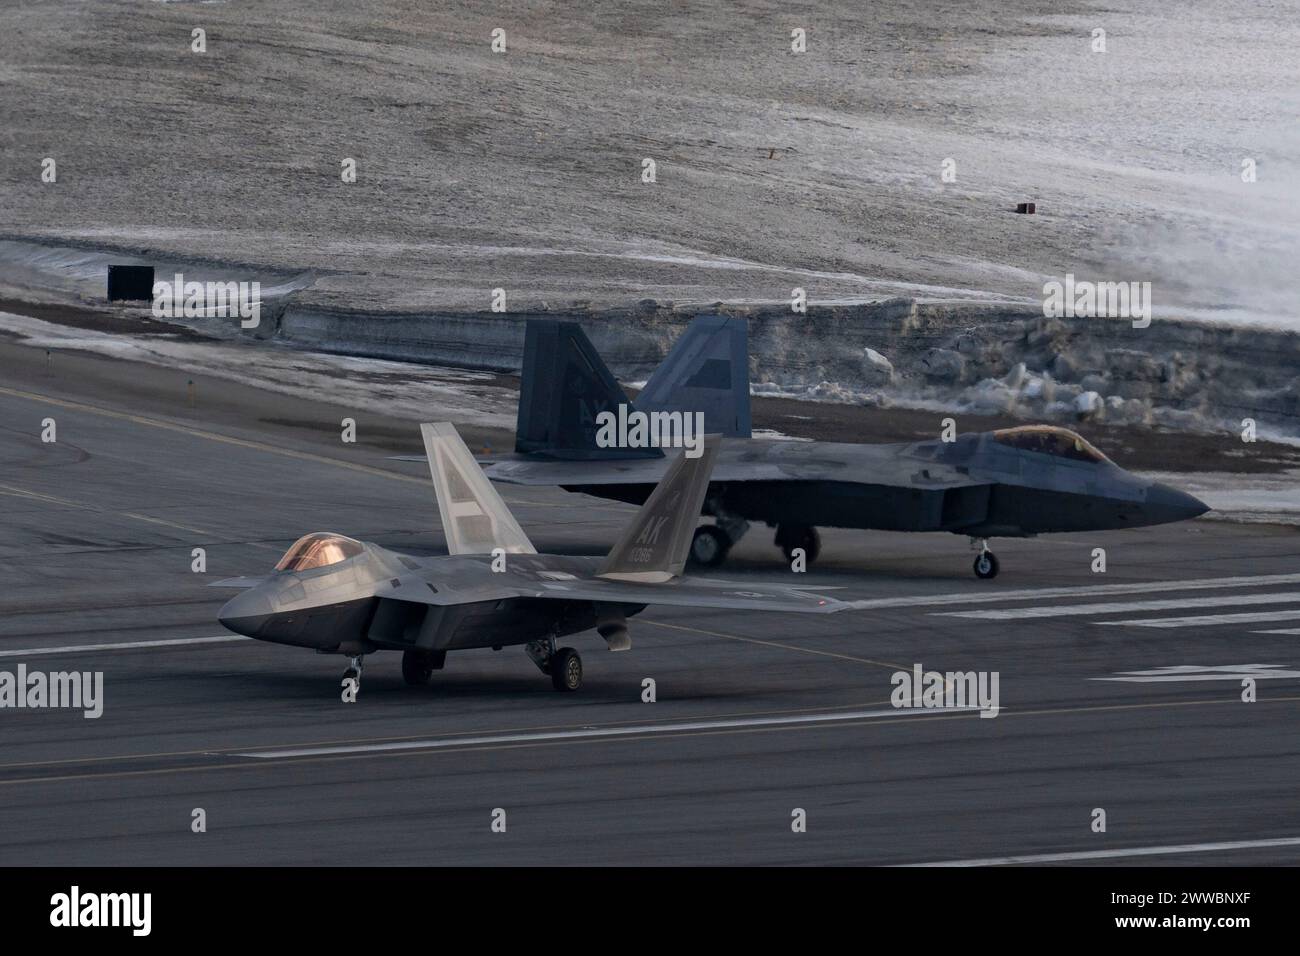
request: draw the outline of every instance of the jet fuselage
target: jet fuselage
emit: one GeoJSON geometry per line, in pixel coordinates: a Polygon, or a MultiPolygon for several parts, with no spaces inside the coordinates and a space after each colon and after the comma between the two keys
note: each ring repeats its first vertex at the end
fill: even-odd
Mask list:
{"type": "MultiPolygon", "coordinates": [[[[219,622],[234,632],[268,642],[316,649],[324,652],[365,653],[381,649],[432,652],[525,644],[550,635],[565,636],[597,627],[599,614],[594,602],[493,596],[476,601],[475,592],[486,588],[495,593],[512,584],[530,588],[594,575],[601,559],[563,556],[510,555],[504,571],[494,571],[492,556],[418,557],[394,552],[370,543],[357,542],[363,550],[339,563],[305,570],[277,570],[230,600],[220,611],[219,622]],[[428,592],[438,603],[426,603],[424,593],[428,592]]],[[[624,616],[637,614],[644,606],[622,606],[624,616]]]]}
{"type": "MultiPolygon", "coordinates": [[[[1193,518],[1209,509],[1198,499],[1161,483],[1132,474],[1100,455],[1072,457],[1008,445],[989,432],[958,436],[954,441],[872,445],[724,438],[703,511],[707,514],[736,516],[752,522],[895,531],[944,531],[976,537],[1021,537],[1045,533],[1133,528],[1193,518]]],[[[560,484],[568,490],[631,503],[641,503],[664,467],[658,458],[613,463],[550,461],[535,457],[499,461],[486,469],[490,477],[511,482],[560,484]]]]}

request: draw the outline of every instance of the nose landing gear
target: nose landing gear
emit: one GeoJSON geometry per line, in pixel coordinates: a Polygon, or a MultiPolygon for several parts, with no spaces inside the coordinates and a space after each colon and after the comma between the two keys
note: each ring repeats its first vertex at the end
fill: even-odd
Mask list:
{"type": "Polygon", "coordinates": [[[997,576],[999,569],[999,563],[997,557],[989,550],[987,539],[978,539],[972,538],[972,547],[979,546],[980,552],[973,562],[973,569],[976,576],[983,580],[990,580],[997,576]]]}
{"type": "Polygon", "coordinates": [[[359,691],[363,666],[363,660],[362,655],[354,655],[350,657],[350,665],[344,673],[340,682],[351,680],[355,682],[357,690],[359,691]]]}

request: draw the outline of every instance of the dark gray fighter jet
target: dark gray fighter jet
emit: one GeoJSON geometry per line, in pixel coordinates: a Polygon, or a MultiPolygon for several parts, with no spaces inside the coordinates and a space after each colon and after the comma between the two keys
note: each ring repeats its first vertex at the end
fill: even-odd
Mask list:
{"type": "Polygon", "coordinates": [[[606,558],[539,555],[452,426],[444,423],[421,426],[449,555],[428,557],[401,554],[335,533],[309,534],[294,544],[269,576],[218,581],[214,586],[244,588],[218,613],[221,623],[234,632],[265,641],[348,655],[352,659],[343,679],[360,682],[363,655],[378,650],[401,650],[403,675],[408,684],[424,684],[452,650],[520,645],[558,690],[575,691],[582,681],[582,660],[572,647],[556,647],[556,638],[595,628],[615,652],[631,648],[627,619],[652,604],[713,608],[825,613],[848,609],[852,605],[791,587],[680,579],[719,446],[717,435],[704,440],[699,458],[677,455],[617,543],[606,558]]]}
{"type": "Polygon", "coordinates": [[[902,531],[943,531],[969,536],[979,552],[973,566],[979,578],[995,577],[999,563],[988,547],[988,538],[1140,527],[1194,518],[1209,508],[1186,492],[1127,473],[1075,432],[1061,427],[1035,425],[905,444],[861,444],[756,440],[751,437],[746,320],[717,316],[698,316],[649,381],[634,406],[611,375],[580,326],[570,321],[529,320],[527,328],[515,455],[486,465],[492,480],[527,485],[557,485],[574,492],[634,503],[643,502],[667,466],[661,448],[601,448],[597,418],[603,412],[639,410],[653,417],[693,409],[703,411],[705,430],[726,435],[702,511],[716,522],[696,529],[690,554],[699,565],[717,566],[754,521],[776,528],[775,543],[792,561],[798,548],[810,564],[821,550],[817,526],[902,531]]]}

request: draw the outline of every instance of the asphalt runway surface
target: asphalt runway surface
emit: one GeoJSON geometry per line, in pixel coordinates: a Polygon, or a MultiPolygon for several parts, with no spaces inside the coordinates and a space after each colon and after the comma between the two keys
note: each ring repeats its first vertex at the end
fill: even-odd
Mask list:
{"type": "MultiPolygon", "coordinates": [[[[369,657],[357,703],[339,700],[344,659],[235,637],[216,624],[226,593],[207,586],[222,577],[265,573],[301,533],[328,529],[407,551],[437,553],[443,546],[431,484],[423,467],[388,461],[366,434],[396,426],[358,416],[359,443],[343,444],[335,431],[287,423],[283,398],[240,389],[244,417],[190,406],[143,369],[132,388],[13,363],[0,389],[0,669],[103,671],[105,708],[99,720],[68,710],[0,710],[0,864],[907,864],[941,862],[1292,864],[1300,862],[1300,734],[1300,540],[1295,529],[1204,520],[1155,529],[994,542],[1003,570],[996,582],[975,581],[966,540],[952,536],[824,531],[822,559],[799,580],[864,606],[830,617],[650,608],[632,620],[633,650],[613,655],[594,632],[565,639],[584,654],[585,684],[577,694],[557,694],[517,647],[452,654],[427,688],[405,687],[396,653],[369,657]],[[891,675],[919,663],[926,669],[998,671],[1001,713],[993,720],[971,711],[893,709],[891,675]],[[1257,702],[1242,702],[1242,677],[1257,677],[1257,702]],[[192,572],[192,548],[206,549],[207,573],[192,572]],[[56,420],[57,442],[41,442],[43,419],[56,420]],[[1107,572],[1091,571],[1095,547],[1106,549],[1107,572]],[[794,809],[806,810],[807,832],[791,832],[794,809]],[[191,832],[194,809],[206,811],[207,832],[191,832]],[[656,681],[657,701],[642,702],[643,679],[656,681]],[[1106,810],[1106,832],[1093,833],[1094,808],[1106,810]],[[506,811],[506,832],[492,832],[494,809],[506,811]]],[[[604,553],[632,509],[552,489],[500,489],[540,551],[604,553]]],[[[715,577],[760,581],[790,580],[767,528],[755,528],[715,577]]],[[[348,414],[321,403],[322,423],[348,414]]]]}

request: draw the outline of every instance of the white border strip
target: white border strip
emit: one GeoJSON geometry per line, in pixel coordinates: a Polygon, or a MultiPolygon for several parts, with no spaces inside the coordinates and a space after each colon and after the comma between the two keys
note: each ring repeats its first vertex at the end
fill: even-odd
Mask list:
{"type": "Polygon", "coordinates": [[[248,638],[236,634],[210,637],[117,643],[109,643],[14,650],[0,650],[0,658],[31,657],[88,652],[126,650],[142,648],[154,648],[186,645],[209,644],[248,641],[248,638]]]}
{"type": "Polygon", "coordinates": [[[906,864],[900,866],[911,868],[942,867],[976,867],[1093,860],[1239,850],[1291,846],[1300,846],[1300,837],[1285,838],[1131,848],[998,857],[979,859],[906,864]]]}
{"type": "Polygon", "coordinates": [[[1300,603],[1300,591],[1262,593],[1228,594],[1199,598],[1186,597],[1158,600],[1098,603],[947,612],[932,612],[930,616],[939,616],[981,620],[1012,620],[1188,609],[1235,607],[1291,603],[1300,603]]]}
{"type": "Polygon", "coordinates": [[[958,712],[979,713],[978,706],[954,707],[915,709],[894,709],[762,718],[716,720],[557,731],[441,738],[384,743],[308,747],[232,754],[236,756],[264,759],[353,754],[414,750],[434,750],[482,745],[528,743],[670,734],[686,731],[701,731],[843,722],[895,717],[933,716],[958,712]]]}
{"type": "Polygon", "coordinates": [[[920,607],[967,603],[972,604],[1041,599],[1153,593],[1296,584],[1300,584],[1300,574],[1286,574],[1249,576],[1084,586],[1001,591],[975,589],[965,592],[933,596],[913,596],[847,601],[853,609],[862,609],[901,607],[920,607]]]}

